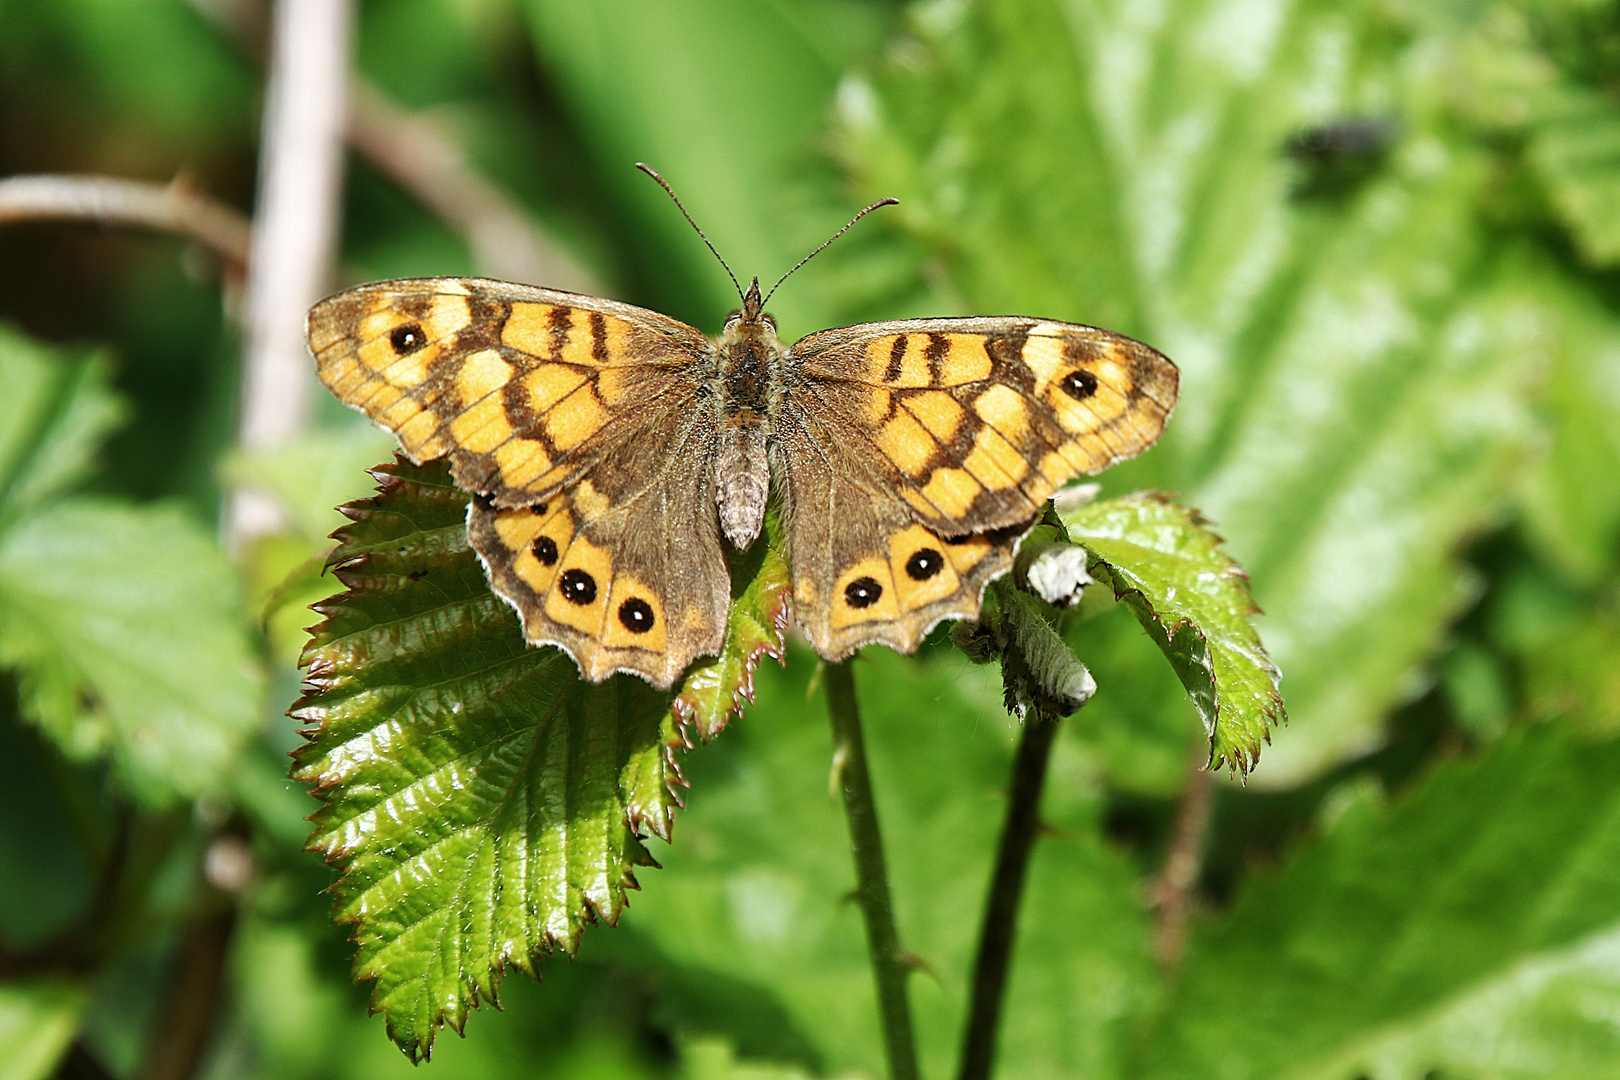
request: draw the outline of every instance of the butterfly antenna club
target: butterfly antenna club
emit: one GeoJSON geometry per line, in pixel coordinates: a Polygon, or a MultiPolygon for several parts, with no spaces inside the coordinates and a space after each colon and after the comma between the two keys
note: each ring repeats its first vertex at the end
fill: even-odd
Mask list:
{"type": "Polygon", "coordinates": [[[863,217],[875,210],[888,205],[898,205],[899,199],[892,197],[885,197],[874,202],[863,209],[831,237],[797,263],[779,278],[766,295],[763,303],[767,303],[784,281],[838,239],[863,217]]]}
{"type": "Polygon", "coordinates": [[[635,167],[647,174],[661,186],[671,198],[685,218],[721,264],[731,279],[741,300],[744,294],[736,276],[716,248],[690,214],[669,183],[656,171],[645,163],[637,162],[635,167]]]}

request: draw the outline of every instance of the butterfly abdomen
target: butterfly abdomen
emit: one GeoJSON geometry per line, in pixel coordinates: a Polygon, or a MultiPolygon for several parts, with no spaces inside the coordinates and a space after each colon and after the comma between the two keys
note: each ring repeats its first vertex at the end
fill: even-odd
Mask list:
{"type": "Polygon", "coordinates": [[[780,347],[771,324],[757,313],[730,322],[716,343],[718,360],[719,447],[715,459],[717,504],[722,530],[730,543],[740,549],[750,546],[762,528],[769,487],[768,445],[780,392],[780,347]]]}

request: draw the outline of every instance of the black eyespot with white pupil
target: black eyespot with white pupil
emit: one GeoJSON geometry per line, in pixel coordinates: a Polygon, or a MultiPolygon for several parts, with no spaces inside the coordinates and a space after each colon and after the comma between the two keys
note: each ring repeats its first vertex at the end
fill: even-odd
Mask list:
{"type": "Polygon", "coordinates": [[[536,559],[543,565],[549,567],[555,565],[559,557],[559,550],[555,540],[549,537],[543,536],[535,540],[532,546],[532,551],[536,559]]]}
{"type": "Polygon", "coordinates": [[[844,597],[849,606],[858,609],[869,607],[880,599],[883,589],[881,584],[869,576],[864,576],[849,582],[844,591],[844,597]]]}
{"type": "Polygon", "coordinates": [[[563,598],[577,605],[587,606],[594,602],[597,594],[597,585],[592,576],[584,570],[575,568],[564,572],[559,580],[559,585],[563,598]]]}
{"type": "Polygon", "coordinates": [[[938,575],[944,566],[944,559],[940,551],[930,548],[922,548],[911,555],[905,565],[906,572],[914,581],[923,581],[938,575]]]}
{"type": "Polygon", "coordinates": [[[1095,375],[1088,371],[1082,370],[1075,370],[1068,373],[1062,380],[1060,384],[1062,390],[1072,398],[1076,400],[1083,400],[1089,398],[1097,391],[1099,383],[1095,375]]]}
{"type": "Polygon", "coordinates": [[[655,616],[649,604],[640,598],[632,598],[623,602],[618,609],[618,618],[627,631],[638,634],[646,633],[652,629],[655,622],[655,616]]]}
{"type": "Polygon", "coordinates": [[[422,348],[427,342],[427,337],[418,323],[409,323],[397,327],[391,332],[390,341],[395,352],[401,356],[410,354],[422,348]]]}

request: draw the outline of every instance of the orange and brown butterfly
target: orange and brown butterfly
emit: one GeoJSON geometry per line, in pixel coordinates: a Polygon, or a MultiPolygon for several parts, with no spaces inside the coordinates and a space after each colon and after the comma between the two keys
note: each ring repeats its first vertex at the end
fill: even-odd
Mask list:
{"type": "Polygon", "coordinates": [[[731,595],[726,550],[757,542],[772,489],[782,510],[796,620],[820,655],[835,660],[872,641],[910,653],[941,619],[976,618],[985,586],[1010,569],[1017,543],[1063,483],[1143,451],[1157,439],[1177,398],[1178,369],[1158,351],[1119,334],[1083,325],[1019,316],[898,320],[823,330],[784,348],[754,280],[716,338],[664,315],[611,300],[492,280],[443,277],[389,281],[352,288],[318,303],[308,315],[308,339],[322,381],[341,399],[396,435],[405,454],[418,463],[448,456],[457,483],[473,493],[467,532],[495,591],[518,611],[528,642],[565,648],[590,681],[628,670],[667,690],[694,659],[720,650],[731,595]]]}

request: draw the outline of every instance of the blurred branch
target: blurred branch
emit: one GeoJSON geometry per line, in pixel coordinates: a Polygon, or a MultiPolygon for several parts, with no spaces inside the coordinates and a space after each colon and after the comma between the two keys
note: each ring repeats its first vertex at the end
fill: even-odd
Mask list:
{"type": "Polygon", "coordinates": [[[479,271],[512,280],[589,293],[603,292],[601,283],[544,232],[526,210],[472,166],[454,136],[432,117],[402,109],[367,81],[357,77],[351,79],[347,139],[364,158],[464,236],[479,271]]]}
{"type": "Polygon", "coordinates": [[[182,177],[167,184],[110,177],[83,175],[45,174],[16,176],[0,180],[0,225],[27,221],[76,220],[111,226],[139,227],[181,235],[202,243],[219,257],[231,273],[240,276],[248,262],[252,226],[243,214],[195,189],[182,177]]]}
{"type": "MultiPolygon", "coordinates": [[[[522,204],[489,180],[467,156],[454,134],[436,117],[402,108],[362,75],[350,74],[346,139],[362,158],[460,234],[469,246],[475,268],[491,276],[589,293],[604,293],[603,284],[560,245],[522,204]]],[[[190,0],[194,7],[256,58],[265,52],[264,5],[257,0],[190,0]]]]}
{"type": "Polygon", "coordinates": [[[233,897],[211,897],[220,906],[184,924],[180,930],[181,945],[175,960],[167,997],[154,1014],[154,1025],[141,1072],[141,1080],[190,1080],[199,1073],[226,990],[226,968],[238,910],[233,897]]]}
{"type": "MultiPolygon", "coordinates": [[[[286,441],[305,425],[314,386],[314,374],[304,345],[304,313],[326,291],[335,242],[341,187],[351,9],[350,0],[282,0],[276,5],[261,148],[255,238],[249,262],[239,442],[246,449],[273,447],[286,441]]],[[[227,543],[233,548],[281,525],[282,511],[267,495],[241,488],[233,494],[226,527],[227,543]]]]}
{"type": "Polygon", "coordinates": [[[1154,885],[1152,898],[1158,912],[1155,933],[1155,951],[1162,969],[1173,974],[1179,967],[1185,950],[1186,927],[1190,913],[1191,894],[1201,873],[1204,848],[1212,816],[1213,774],[1209,769],[1209,744],[1200,727],[1199,737],[1194,739],[1184,790],[1179,804],[1170,844],[1162,871],[1154,885]]]}

